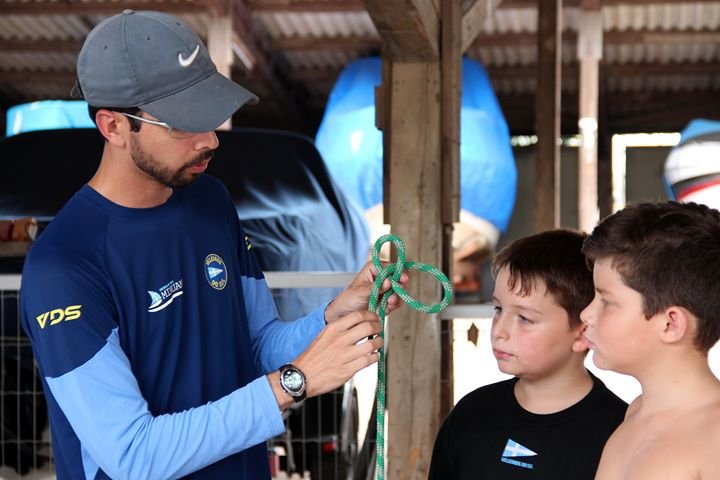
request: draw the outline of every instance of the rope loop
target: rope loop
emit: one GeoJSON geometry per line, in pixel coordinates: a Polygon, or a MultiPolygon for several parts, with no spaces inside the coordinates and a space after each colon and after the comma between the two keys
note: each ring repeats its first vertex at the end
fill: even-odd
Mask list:
{"type": "MultiPolygon", "coordinates": [[[[433,266],[417,262],[406,262],[405,248],[404,244],[400,238],[389,233],[377,239],[372,252],[372,261],[378,273],[372,287],[369,302],[368,310],[377,313],[380,319],[381,327],[380,337],[384,338],[385,318],[388,299],[394,292],[413,309],[430,314],[438,313],[450,304],[453,299],[453,292],[452,285],[448,279],[440,270],[433,266]],[[442,284],[443,298],[439,303],[428,305],[420,302],[408,294],[399,282],[404,269],[411,269],[432,274],[442,284]],[[388,242],[395,244],[397,251],[397,260],[393,263],[384,268],[379,257],[382,245],[388,242]],[[384,281],[389,278],[392,286],[383,295],[379,292],[384,281]]],[[[377,399],[376,479],[384,480],[384,437],[386,380],[385,375],[385,353],[383,348],[379,349],[377,399]]]]}
{"type": "Polygon", "coordinates": [[[448,279],[440,270],[433,266],[418,262],[407,262],[404,243],[400,238],[390,233],[377,239],[372,252],[372,260],[378,274],[372,287],[368,310],[379,314],[382,323],[385,315],[387,300],[394,292],[413,309],[430,314],[438,313],[448,306],[453,300],[453,294],[452,285],[448,279]],[[416,270],[429,273],[435,277],[441,284],[443,291],[443,297],[439,303],[428,305],[421,302],[409,295],[399,282],[404,269],[416,270]],[[397,260],[393,263],[384,268],[379,257],[382,245],[389,242],[395,244],[397,251],[397,260]],[[381,298],[380,289],[382,284],[388,277],[391,282],[391,287],[381,298]]]}

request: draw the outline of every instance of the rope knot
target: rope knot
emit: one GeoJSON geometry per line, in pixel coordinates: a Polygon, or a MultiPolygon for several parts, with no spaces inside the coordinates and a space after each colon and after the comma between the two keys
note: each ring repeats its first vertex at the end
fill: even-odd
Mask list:
{"type": "MultiPolygon", "coordinates": [[[[384,235],[376,240],[372,253],[372,261],[378,273],[372,287],[368,310],[378,314],[381,325],[380,336],[384,338],[384,321],[388,299],[394,292],[413,309],[427,313],[438,313],[450,304],[453,298],[452,285],[446,276],[437,268],[423,263],[406,261],[404,244],[399,237],[392,235],[384,235]],[[423,304],[412,297],[406,292],[400,283],[400,279],[404,269],[414,269],[429,273],[439,280],[443,289],[443,298],[439,303],[430,305],[423,304]],[[397,248],[397,261],[384,268],[379,258],[382,244],[392,242],[397,248]],[[380,289],[383,283],[389,277],[391,282],[391,288],[383,294],[379,306],[380,289]]],[[[377,405],[376,414],[377,427],[376,438],[376,480],[384,480],[384,436],[385,414],[385,390],[386,386],[385,371],[385,353],[383,347],[378,352],[379,356],[378,363],[377,405]]]]}
{"type": "Polygon", "coordinates": [[[448,279],[440,270],[433,266],[418,262],[407,262],[404,243],[400,238],[391,234],[379,237],[374,245],[372,253],[372,261],[378,273],[372,287],[369,304],[369,310],[378,314],[382,321],[385,315],[387,300],[394,292],[407,304],[414,309],[426,313],[438,313],[449,305],[453,299],[452,285],[448,279]],[[427,305],[411,297],[399,282],[404,269],[413,269],[432,274],[441,284],[443,291],[443,298],[439,303],[427,305]],[[389,242],[395,244],[397,251],[397,260],[393,263],[384,268],[379,257],[382,245],[389,242]],[[390,277],[391,289],[381,296],[380,289],[384,281],[390,277]]]}

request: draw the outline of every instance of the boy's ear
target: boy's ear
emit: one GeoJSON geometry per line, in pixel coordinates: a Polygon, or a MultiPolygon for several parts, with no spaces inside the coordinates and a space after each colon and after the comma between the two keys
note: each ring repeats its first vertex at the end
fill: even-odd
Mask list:
{"type": "Polygon", "coordinates": [[[589,350],[589,344],[583,335],[587,327],[588,326],[582,323],[574,328],[576,332],[576,336],[571,347],[573,352],[580,353],[584,352],[589,350]]]}
{"type": "Polygon", "coordinates": [[[658,327],[661,328],[660,337],[663,342],[668,343],[676,343],[686,338],[691,334],[694,324],[695,319],[689,311],[684,308],[677,306],[671,306],[663,311],[659,320],[663,323],[658,327]]]}

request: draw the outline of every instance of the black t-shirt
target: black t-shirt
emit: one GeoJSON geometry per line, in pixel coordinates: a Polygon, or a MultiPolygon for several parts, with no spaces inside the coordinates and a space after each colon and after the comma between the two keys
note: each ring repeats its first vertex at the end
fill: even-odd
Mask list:
{"type": "Polygon", "coordinates": [[[429,478],[433,480],[471,479],[482,480],[544,479],[553,480],[593,480],[604,445],[611,434],[624,418],[627,404],[610,391],[599,379],[591,375],[594,383],[592,390],[579,402],[560,412],[549,414],[534,414],[522,408],[516,400],[514,393],[515,378],[479,388],[462,398],[446,419],[438,434],[433,452],[429,478]]]}

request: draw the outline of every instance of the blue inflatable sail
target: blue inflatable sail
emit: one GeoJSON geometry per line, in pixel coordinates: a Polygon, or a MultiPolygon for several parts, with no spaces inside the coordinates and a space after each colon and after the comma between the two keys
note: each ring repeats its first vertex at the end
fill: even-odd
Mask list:
{"type": "Polygon", "coordinates": [[[6,137],[29,131],[74,128],[91,128],[95,127],[88,113],[87,103],[82,101],[45,100],[14,106],[8,109],[6,116],[6,137]]]}
{"type": "MultiPolygon", "coordinates": [[[[491,223],[502,233],[506,230],[514,206],[517,175],[507,124],[484,67],[475,61],[465,57],[462,68],[461,131],[460,157],[461,177],[461,208],[491,223]]],[[[348,65],[340,75],[330,95],[324,115],[316,137],[316,144],[336,181],[360,208],[365,209],[382,202],[382,133],[375,126],[375,111],[374,88],[381,83],[381,62],[378,57],[359,59],[348,65]]]]}

